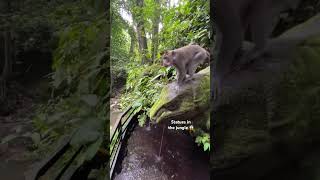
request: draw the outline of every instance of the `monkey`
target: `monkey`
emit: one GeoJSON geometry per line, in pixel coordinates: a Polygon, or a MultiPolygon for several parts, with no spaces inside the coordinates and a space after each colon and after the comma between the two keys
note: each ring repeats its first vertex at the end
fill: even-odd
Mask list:
{"type": "Polygon", "coordinates": [[[216,68],[217,73],[223,74],[222,76],[229,72],[231,64],[241,55],[238,65],[248,63],[259,56],[264,53],[268,39],[271,34],[274,27],[273,22],[274,18],[279,15],[281,11],[296,8],[300,1],[301,0],[239,0],[235,1],[231,0],[216,0],[215,15],[215,20],[217,41],[218,57],[216,68]],[[245,34],[248,30],[250,31],[251,40],[255,44],[254,48],[241,54],[241,49],[245,34]]]}
{"type": "MultiPolygon", "coordinates": [[[[268,39],[271,34],[274,27],[273,22],[274,18],[278,16],[282,11],[296,8],[301,0],[236,0],[238,1],[230,0],[216,0],[214,5],[215,21],[214,23],[216,32],[216,42],[217,60],[215,66],[215,85],[218,92],[220,88],[224,78],[234,70],[239,69],[239,66],[250,63],[251,62],[265,53],[268,39]],[[255,46],[244,53],[242,49],[242,44],[244,40],[244,34],[249,31],[250,33],[250,38],[255,46]],[[236,68],[231,67],[236,63],[236,68]]],[[[217,96],[221,93],[215,92],[217,96]]]]}
{"type": "Polygon", "coordinates": [[[177,77],[178,85],[180,86],[184,83],[185,83],[187,79],[186,74],[190,75],[189,76],[189,79],[192,79],[198,65],[209,61],[210,57],[210,53],[200,46],[198,45],[190,44],[188,45],[177,49],[166,51],[162,54],[163,66],[167,67],[169,66],[173,66],[176,68],[177,72],[177,77]]]}

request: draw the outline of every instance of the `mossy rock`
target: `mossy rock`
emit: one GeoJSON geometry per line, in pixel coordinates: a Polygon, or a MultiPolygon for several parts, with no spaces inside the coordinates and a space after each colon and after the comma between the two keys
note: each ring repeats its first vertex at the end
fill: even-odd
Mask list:
{"type": "Polygon", "coordinates": [[[320,32],[320,14],[305,23],[290,30],[281,36],[271,41],[268,51],[268,57],[263,57],[256,62],[246,70],[228,79],[236,79],[241,82],[230,88],[234,91],[225,88],[227,92],[232,92],[229,101],[217,108],[214,119],[217,125],[214,130],[213,148],[216,148],[211,158],[213,177],[226,180],[239,178],[253,180],[283,179],[312,180],[319,179],[320,163],[311,159],[320,159],[320,32]]]}
{"type": "Polygon", "coordinates": [[[150,117],[154,122],[158,123],[166,121],[175,120],[188,120],[193,121],[196,128],[198,127],[207,132],[209,131],[210,124],[209,113],[210,84],[210,71],[209,66],[194,75],[192,80],[190,80],[182,86],[178,87],[177,83],[173,82],[167,85],[163,88],[161,93],[156,102],[152,107],[150,111],[150,117]]]}

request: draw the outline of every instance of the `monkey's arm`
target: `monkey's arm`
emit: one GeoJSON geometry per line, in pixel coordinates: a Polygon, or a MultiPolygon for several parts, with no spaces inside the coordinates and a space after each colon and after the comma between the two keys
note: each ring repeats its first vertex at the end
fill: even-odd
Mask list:
{"type": "Polygon", "coordinates": [[[181,62],[177,62],[175,66],[176,67],[177,75],[178,85],[182,85],[186,77],[186,68],[185,64],[181,62]]]}

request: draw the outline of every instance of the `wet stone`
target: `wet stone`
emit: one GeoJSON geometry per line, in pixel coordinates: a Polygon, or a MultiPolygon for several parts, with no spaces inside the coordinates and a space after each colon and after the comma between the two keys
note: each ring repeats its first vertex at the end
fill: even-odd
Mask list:
{"type": "Polygon", "coordinates": [[[131,134],[121,155],[122,161],[116,165],[116,168],[114,180],[168,180],[166,179],[175,180],[210,180],[209,167],[209,154],[203,152],[203,150],[194,143],[194,139],[188,134],[184,132],[165,129],[163,139],[162,147],[160,157],[159,155],[161,139],[163,129],[163,125],[151,125],[151,130],[147,131],[144,127],[140,127],[137,125],[131,134]]]}

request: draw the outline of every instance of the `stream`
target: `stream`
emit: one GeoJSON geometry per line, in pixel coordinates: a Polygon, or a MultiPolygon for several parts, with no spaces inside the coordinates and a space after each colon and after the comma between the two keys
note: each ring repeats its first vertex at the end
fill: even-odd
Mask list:
{"type": "Polygon", "coordinates": [[[139,125],[135,125],[129,133],[126,141],[123,146],[125,147],[120,152],[118,161],[115,170],[114,180],[191,180],[210,180],[209,161],[209,153],[204,153],[202,147],[197,146],[194,142],[194,140],[187,132],[181,131],[168,130],[165,125],[156,124],[149,127],[140,127],[139,125]],[[162,139],[162,145],[161,146],[161,138],[162,139]]]}

